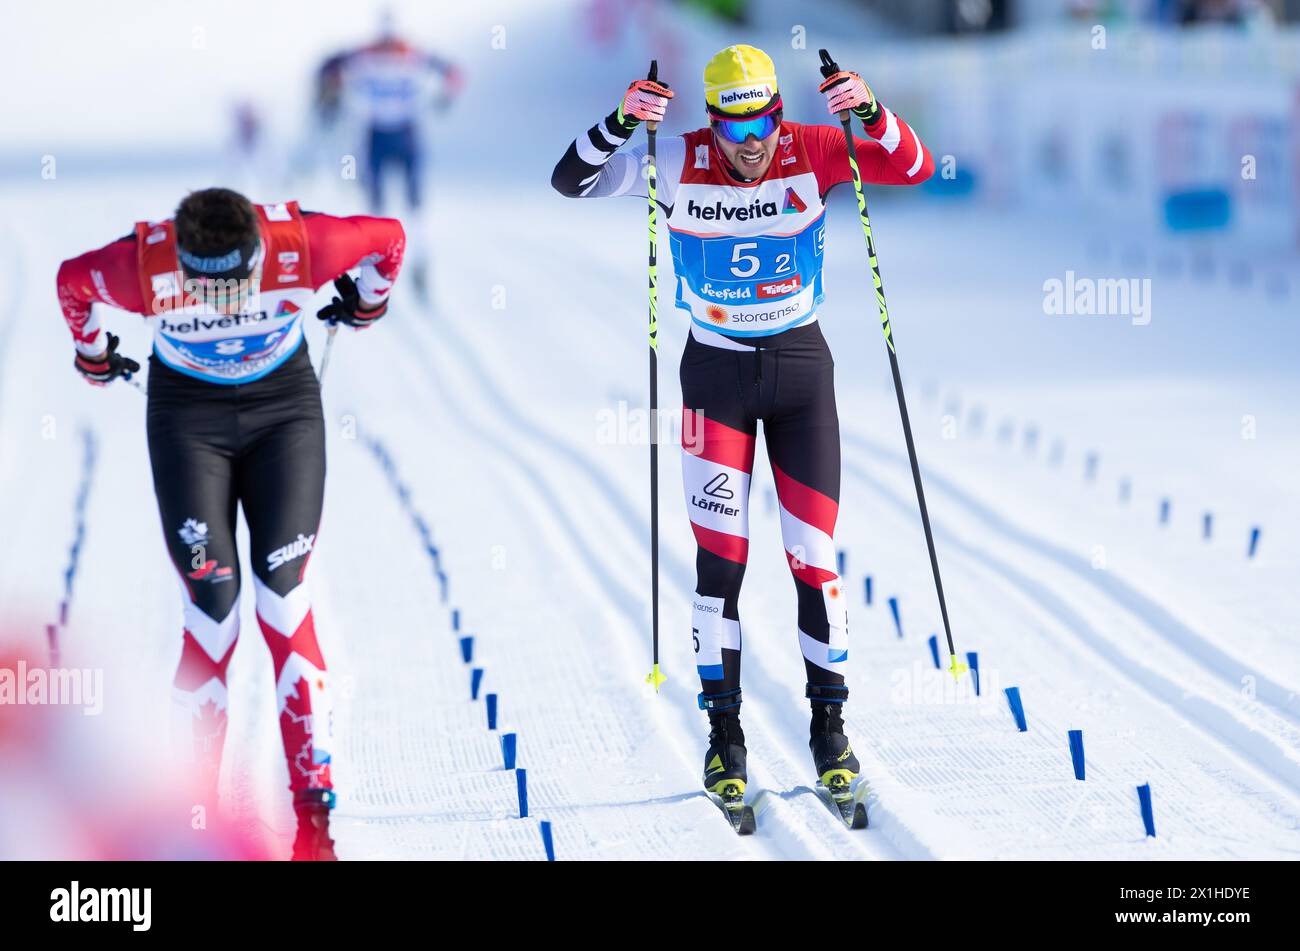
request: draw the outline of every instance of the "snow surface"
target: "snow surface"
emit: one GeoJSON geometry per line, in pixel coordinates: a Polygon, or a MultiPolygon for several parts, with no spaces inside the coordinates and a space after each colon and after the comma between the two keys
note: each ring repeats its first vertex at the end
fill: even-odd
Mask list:
{"type": "MultiPolygon", "coordinates": [[[[433,265],[434,306],[424,309],[400,283],[389,319],[367,335],[340,334],[324,393],[330,435],[326,511],[311,571],[318,631],[337,688],[335,835],[343,858],[543,858],[537,820],[552,821],[558,858],[1293,858],[1300,854],[1300,722],[1295,468],[1300,464],[1295,256],[1279,255],[1246,279],[1229,280],[1232,249],[1220,249],[1208,274],[1202,244],[1129,245],[1100,219],[1065,221],[873,190],[873,218],[958,650],[979,652],[981,696],[934,671],[925,639],[942,629],[851,196],[832,203],[824,329],[836,356],[845,459],[838,541],[846,553],[853,644],[847,726],[870,783],[871,831],[848,833],[813,794],[793,596],[766,466],[754,473],[751,561],[742,598],[746,735],[759,834],[737,839],[698,788],[705,733],[688,634],[694,551],[672,445],[661,454],[662,654],[668,681],[657,696],[642,682],[649,667],[646,444],[635,436],[645,398],[644,207],[639,201],[567,202],[548,189],[549,170],[570,139],[607,111],[652,46],[681,95],[672,129],[691,127],[696,64],[734,37],[677,13],[591,57],[578,6],[485,4],[443,40],[469,67],[467,98],[434,130],[433,209],[413,245],[433,265]],[[1066,272],[1152,276],[1153,322],[1043,315],[1042,282],[1066,272]],[[450,626],[456,608],[528,774],[531,817],[518,819],[516,792],[450,626]],[[426,519],[449,581],[446,603],[410,511],[426,519]],[[1134,787],[1151,783],[1158,837],[1144,837],[1134,787]],[[410,497],[405,508],[368,446],[380,439],[410,497]],[[1084,730],[1088,780],[1074,780],[1065,733],[1084,730]],[[545,116],[516,116],[518,77],[527,76],[545,116]],[[1030,730],[1016,731],[1002,692],[1019,686],[1030,730]],[[632,438],[608,440],[609,420],[631,420],[632,438]],[[506,50],[488,45],[492,25],[508,25],[506,50]],[[1248,532],[1262,527],[1259,555],[1246,559],[1248,532]],[[900,599],[901,638],[884,602],[900,599]],[[1202,512],[1214,512],[1213,537],[1200,537],[1202,512]],[[1164,497],[1173,500],[1169,525],[1156,519],[1164,497]]],[[[40,656],[61,595],[81,463],[81,427],[92,429],[99,449],[71,611],[61,635],[65,663],[105,669],[105,714],[63,722],[62,744],[0,778],[0,855],[50,856],[88,851],[59,821],[53,785],[105,784],[126,800],[166,773],[170,682],[181,644],[178,590],[158,532],[143,430],[144,399],[125,385],[94,391],[77,378],[52,289],[58,261],[118,235],[219,175],[211,165],[97,172],[90,162],[45,181],[10,174],[0,185],[8,229],[0,242],[0,525],[0,604],[15,644],[40,656]]],[[[293,827],[274,712],[270,660],[246,598],[243,637],[230,669],[232,715],[222,787],[234,822],[274,854],[286,854],[293,827]]],[[[341,212],[361,210],[359,195],[326,176],[263,184],[255,195],[341,212]]],[[[675,364],[687,331],[661,278],[660,405],[680,407],[675,364]]],[[[110,315],[126,353],[148,352],[140,320],[110,315]]],[[[815,82],[814,52],[783,57],[783,83],[815,82]]],[[[342,40],[321,34],[309,51],[324,53],[342,40]]],[[[307,328],[318,361],[324,335],[307,328]]]]}

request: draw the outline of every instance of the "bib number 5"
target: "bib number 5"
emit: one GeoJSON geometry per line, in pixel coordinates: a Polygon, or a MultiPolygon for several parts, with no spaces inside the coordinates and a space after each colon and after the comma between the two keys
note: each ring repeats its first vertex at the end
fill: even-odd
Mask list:
{"type": "Polygon", "coordinates": [[[733,245],[732,263],[731,270],[732,275],[738,278],[751,278],[758,272],[760,265],[760,259],[755,255],[742,252],[755,250],[758,246],[758,242],[744,242],[733,245]],[[741,261],[746,262],[746,266],[742,268],[737,266],[741,261]]]}

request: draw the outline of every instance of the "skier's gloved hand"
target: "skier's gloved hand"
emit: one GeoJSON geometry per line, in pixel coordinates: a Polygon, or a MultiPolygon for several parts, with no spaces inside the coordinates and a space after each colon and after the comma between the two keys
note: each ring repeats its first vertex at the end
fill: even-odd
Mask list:
{"type": "Polygon", "coordinates": [[[115,334],[107,333],[107,348],[102,354],[92,357],[77,353],[74,359],[74,367],[90,383],[97,386],[106,386],[119,376],[128,380],[140,370],[140,364],[135,360],[116,353],[120,340],[115,334]]]}
{"type": "Polygon", "coordinates": [[[460,94],[464,83],[463,75],[457,67],[449,67],[443,75],[442,90],[432,104],[434,113],[442,114],[448,112],[460,94]]]}
{"type": "Polygon", "coordinates": [[[320,309],[317,314],[317,318],[332,324],[341,323],[356,329],[363,329],[372,325],[386,313],[388,302],[386,298],[376,305],[370,308],[365,307],[355,281],[349,274],[344,273],[333,282],[339,296],[334,297],[331,303],[320,309]]]}
{"type": "Polygon", "coordinates": [[[827,98],[829,112],[835,116],[846,110],[851,110],[866,125],[873,125],[880,117],[881,107],[870,88],[857,73],[843,70],[831,75],[822,82],[819,89],[827,98]]]}
{"type": "Polygon", "coordinates": [[[630,132],[642,121],[660,122],[664,119],[668,102],[675,94],[667,85],[645,78],[635,80],[630,84],[617,111],[617,121],[630,132]]]}

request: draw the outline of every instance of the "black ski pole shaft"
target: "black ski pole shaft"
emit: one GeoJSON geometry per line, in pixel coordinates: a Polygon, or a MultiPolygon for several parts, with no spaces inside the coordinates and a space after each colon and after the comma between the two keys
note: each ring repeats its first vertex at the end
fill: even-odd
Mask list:
{"type": "MultiPolygon", "coordinates": [[[[659,652],[659,586],[658,519],[659,515],[658,464],[657,308],[657,209],[656,186],[656,138],[657,122],[648,121],[646,125],[648,142],[647,154],[648,226],[648,314],[649,372],[650,502],[651,506],[650,529],[652,640],[653,666],[646,679],[657,691],[666,678],[660,669],[659,652]]],[[[648,76],[650,80],[657,81],[657,60],[652,60],[648,76]]]]}
{"type": "MultiPolygon", "coordinates": [[[[914,483],[951,662],[949,670],[956,679],[966,668],[957,659],[919,465],[905,399],[903,385],[866,202],[865,194],[850,125],[850,110],[844,110],[838,114],[845,138],[847,154],[862,227],[864,233],[882,330],[887,347],[892,375],[914,483]]],[[[840,71],[826,49],[820,49],[821,73],[826,79],[840,71]]]]}

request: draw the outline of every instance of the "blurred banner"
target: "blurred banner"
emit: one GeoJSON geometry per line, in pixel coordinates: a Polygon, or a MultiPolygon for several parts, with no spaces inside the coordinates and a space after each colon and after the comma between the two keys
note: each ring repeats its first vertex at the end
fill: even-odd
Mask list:
{"type": "Polygon", "coordinates": [[[870,65],[872,84],[898,112],[926,130],[939,168],[926,188],[932,195],[980,200],[994,205],[1098,216],[1143,232],[1224,232],[1253,247],[1294,246],[1298,236],[1300,167],[1298,37],[1294,31],[1207,26],[1186,29],[1078,22],[988,36],[978,42],[912,41],[875,44],[854,58],[870,65]]]}

